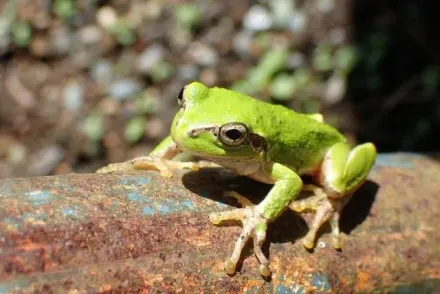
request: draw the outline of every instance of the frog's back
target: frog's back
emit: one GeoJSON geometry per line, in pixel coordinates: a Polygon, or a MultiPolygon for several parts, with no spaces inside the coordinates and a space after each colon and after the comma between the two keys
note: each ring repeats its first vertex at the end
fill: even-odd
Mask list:
{"type": "Polygon", "coordinates": [[[311,117],[310,115],[298,113],[284,106],[264,103],[264,104],[257,103],[260,109],[257,113],[255,120],[252,124],[255,132],[267,139],[268,147],[268,158],[273,161],[281,163],[291,167],[296,170],[305,170],[312,169],[317,166],[328,149],[336,143],[347,140],[341,133],[331,126],[311,117]]]}
{"type": "Polygon", "coordinates": [[[220,106],[222,111],[221,119],[223,123],[230,122],[242,122],[246,124],[251,131],[265,138],[268,147],[267,154],[268,160],[278,162],[291,167],[296,170],[304,170],[315,167],[321,160],[328,148],[337,142],[345,141],[345,138],[334,128],[308,115],[298,113],[284,106],[266,102],[222,88],[215,88],[211,90],[210,98],[220,103],[209,103],[215,106],[211,109],[212,113],[211,117],[218,113],[220,106]]]}

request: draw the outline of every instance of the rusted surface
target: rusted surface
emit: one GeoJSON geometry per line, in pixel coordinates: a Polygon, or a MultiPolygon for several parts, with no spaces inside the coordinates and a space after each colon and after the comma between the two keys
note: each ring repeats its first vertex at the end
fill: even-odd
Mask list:
{"type": "Polygon", "coordinates": [[[215,293],[364,293],[372,291],[398,293],[435,293],[440,291],[440,233],[437,229],[440,219],[440,165],[438,161],[417,155],[398,154],[380,156],[368,182],[353,198],[344,211],[341,221],[343,233],[343,248],[340,253],[331,248],[328,232],[323,232],[314,251],[310,252],[303,248],[300,241],[307,231],[305,220],[288,211],[280,219],[270,226],[267,246],[274,274],[271,281],[265,281],[259,276],[256,258],[248,252],[239,273],[231,277],[223,272],[222,263],[230,253],[240,231],[239,227],[215,227],[208,222],[208,212],[227,209],[236,204],[221,197],[221,190],[234,189],[248,196],[255,195],[257,202],[270,187],[217,170],[207,169],[197,173],[191,172],[169,179],[161,178],[155,171],[126,175],[108,175],[90,174],[4,180],[0,182],[0,293],[21,292],[63,293],[76,289],[73,293],[120,292],[215,293]]]}

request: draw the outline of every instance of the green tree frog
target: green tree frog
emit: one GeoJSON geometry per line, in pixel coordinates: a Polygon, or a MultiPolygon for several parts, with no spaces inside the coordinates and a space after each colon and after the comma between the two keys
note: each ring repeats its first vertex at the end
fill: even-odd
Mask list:
{"type": "Polygon", "coordinates": [[[184,87],[176,97],[180,108],[173,121],[170,134],[148,156],[135,158],[126,162],[111,164],[99,170],[100,173],[138,169],[157,169],[163,176],[170,177],[172,168],[191,168],[195,170],[199,167],[198,163],[171,161],[179,152],[186,152],[234,171],[240,174],[273,186],[265,198],[256,206],[234,194],[244,204],[242,208],[213,213],[208,217],[213,224],[220,224],[224,221],[231,220],[241,221],[243,226],[241,234],[230,257],[225,261],[225,271],[230,274],[234,273],[242,251],[249,238],[253,239],[254,253],[259,262],[259,269],[262,276],[271,276],[270,264],[262,249],[269,223],[275,220],[288,208],[298,212],[315,211],[314,219],[303,241],[305,247],[310,248],[314,246],[317,231],[328,220],[332,228],[332,246],[340,249],[339,218],[342,208],[349,198],[364,182],[376,159],[376,147],[371,143],[364,143],[351,150],[345,137],[334,128],[323,122],[321,114],[300,114],[284,106],[269,103],[223,88],[210,88],[198,82],[192,82],[184,87]],[[294,201],[300,192],[305,190],[312,191],[315,195],[303,200],[294,201]],[[304,185],[301,176],[308,175],[315,179],[316,185],[304,185]]]}

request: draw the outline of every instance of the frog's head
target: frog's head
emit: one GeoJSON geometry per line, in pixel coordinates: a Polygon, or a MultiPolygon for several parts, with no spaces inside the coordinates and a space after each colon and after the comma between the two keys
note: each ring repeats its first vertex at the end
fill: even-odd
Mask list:
{"type": "Polygon", "coordinates": [[[209,88],[198,82],[193,82],[183,87],[177,97],[177,101],[181,108],[174,118],[171,129],[171,135],[173,139],[179,146],[183,150],[196,155],[208,157],[227,157],[245,159],[256,159],[264,157],[267,146],[266,141],[263,137],[252,132],[252,106],[254,102],[248,97],[225,89],[217,88],[209,88]]]}

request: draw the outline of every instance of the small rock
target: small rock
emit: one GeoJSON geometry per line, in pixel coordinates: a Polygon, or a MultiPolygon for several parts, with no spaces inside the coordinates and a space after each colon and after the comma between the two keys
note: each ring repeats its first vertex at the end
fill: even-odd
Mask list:
{"type": "Polygon", "coordinates": [[[87,45],[92,44],[96,44],[100,42],[102,38],[102,32],[99,28],[99,27],[93,25],[89,25],[82,28],[77,32],[77,36],[78,40],[79,41],[83,44],[87,45]]]}
{"type": "Polygon", "coordinates": [[[326,90],[325,95],[325,101],[330,105],[335,104],[340,101],[341,101],[345,94],[347,85],[346,81],[343,76],[337,73],[334,73],[327,82],[326,90]]]}
{"type": "Polygon", "coordinates": [[[323,13],[327,13],[332,11],[335,7],[335,5],[334,0],[316,0],[316,6],[317,10],[318,10],[323,13]]]}
{"type": "Polygon", "coordinates": [[[161,61],[164,55],[164,49],[161,45],[157,44],[152,44],[152,45],[146,48],[139,56],[137,62],[137,70],[141,73],[145,74],[149,72],[155,64],[156,64],[160,61],[161,61]]]}
{"type": "Polygon", "coordinates": [[[71,50],[72,49],[73,41],[71,33],[68,28],[69,27],[64,26],[60,26],[60,27],[54,29],[50,31],[50,38],[51,46],[53,49],[55,54],[59,55],[60,56],[68,54],[71,50]]]}
{"type": "Polygon", "coordinates": [[[200,42],[194,42],[189,46],[188,50],[188,53],[195,63],[197,63],[203,66],[212,66],[216,64],[218,60],[218,56],[216,51],[212,48],[211,47],[200,42]]]}
{"type": "Polygon", "coordinates": [[[247,29],[253,31],[260,31],[269,29],[272,25],[272,20],[271,16],[265,7],[261,5],[253,5],[248,11],[243,20],[243,26],[247,29]]]}
{"type": "Polygon", "coordinates": [[[218,75],[215,69],[209,68],[207,68],[201,71],[200,78],[201,82],[208,86],[213,86],[217,83],[218,79],[218,75]]]}
{"type": "Polygon", "coordinates": [[[300,52],[295,52],[290,55],[289,56],[287,62],[289,68],[296,68],[304,65],[306,61],[306,57],[300,52]]]}
{"type": "Polygon", "coordinates": [[[15,143],[8,148],[8,152],[7,157],[10,163],[15,164],[19,164],[25,160],[27,153],[27,147],[20,143],[15,143]]]}
{"type": "Polygon", "coordinates": [[[142,90],[142,86],[137,82],[129,79],[123,79],[125,80],[120,80],[115,82],[110,85],[109,91],[109,95],[114,99],[118,101],[122,101],[131,97],[138,93],[142,90]]]}
{"type": "Polygon", "coordinates": [[[305,31],[307,27],[307,23],[308,19],[305,13],[304,12],[296,11],[292,16],[290,21],[288,25],[289,29],[293,32],[297,32],[297,33],[305,31]]]}
{"type": "Polygon", "coordinates": [[[74,80],[69,82],[66,86],[63,91],[64,104],[66,108],[70,111],[74,111],[80,109],[83,104],[84,95],[84,91],[83,87],[78,81],[74,80]]]}
{"type": "Polygon", "coordinates": [[[253,34],[247,31],[241,31],[234,37],[233,42],[233,47],[235,51],[237,54],[247,56],[249,53],[249,49],[251,45],[253,40],[253,34]]]}
{"type": "Polygon", "coordinates": [[[289,0],[272,0],[267,4],[269,4],[273,13],[273,21],[280,27],[284,27],[288,24],[292,17],[295,13],[295,1],[289,0]]]}
{"type": "Polygon", "coordinates": [[[61,146],[57,145],[52,145],[44,148],[35,154],[30,162],[28,166],[28,171],[30,175],[35,176],[41,176],[49,174],[59,163],[64,157],[65,151],[61,146]]]}
{"type": "Polygon", "coordinates": [[[38,57],[45,57],[49,56],[52,52],[49,40],[45,37],[41,36],[37,36],[32,39],[30,46],[30,49],[33,55],[37,56],[38,57]]]}
{"type": "Polygon", "coordinates": [[[96,14],[96,19],[98,24],[105,28],[107,28],[116,23],[116,22],[118,18],[116,10],[112,7],[108,6],[104,6],[99,9],[96,14]]]}
{"type": "Polygon", "coordinates": [[[160,138],[164,136],[168,130],[167,129],[164,123],[161,119],[157,117],[154,117],[148,121],[148,126],[146,130],[146,135],[151,138],[160,138]]]}
{"type": "Polygon", "coordinates": [[[103,114],[108,115],[113,115],[117,113],[120,108],[120,106],[117,101],[116,101],[112,99],[106,98],[102,100],[101,100],[98,106],[98,109],[102,111],[103,114]]]}
{"type": "Polygon", "coordinates": [[[105,84],[107,84],[111,82],[113,77],[113,68],[112,63],[106,60],[102,59],[101,59],[94,63],[91,67],[90,74],[92,78],[93,79],[97,82],[105,84]]]}
{"type": "Polygon", "coordinates": [[[84,69],[90,68],[91,64],[99,57],[99,53],[96,49],[98,48],[78,48],[72,56],[72,62],[76,67],[86,70],[84,69]]]}
{"type": "Polygon", "coordinates": [[[328,36],[330,44],[336,45],[340,44],[344,42],[346,38],[346,33],[345,29],[341,28],[334,28],[336,29],[332,29],[329,33],[329,36],[328,36]]]}
{"type": "Polygon", "coordinates": [[[192,64],[182,64],[184,65],[180,65],[177,70],[177,76],[184,80],[192,80],[196,79],[199,74],[199,68],[196,66],[192,64]]]}

